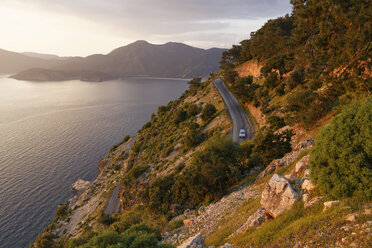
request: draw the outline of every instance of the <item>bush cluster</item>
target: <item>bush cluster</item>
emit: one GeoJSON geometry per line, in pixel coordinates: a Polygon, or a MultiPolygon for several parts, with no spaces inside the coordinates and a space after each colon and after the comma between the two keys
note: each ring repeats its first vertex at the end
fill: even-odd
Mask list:
{"type": "Polygon", "coordinates": [[[357,101],[343,109],[340,114],[331,119],[329,125],[324,128],[318,136],[310,158],[311,176],[316,184],[318,184],[322,193],[332,198],[351,197],[356,197],[360,199],[372,199],[372,100],[371,96],[368,99],[357,101]]]}

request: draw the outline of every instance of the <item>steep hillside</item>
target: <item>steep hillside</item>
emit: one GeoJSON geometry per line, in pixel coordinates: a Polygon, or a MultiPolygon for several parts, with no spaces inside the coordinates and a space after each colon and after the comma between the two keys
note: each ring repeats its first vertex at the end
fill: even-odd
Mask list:
{"type": "Polygon", "coordinates": [[[218,73],[243,106],[252,111],[251,116],[256,117],[257,130],[253,139],[237,145],[230,138],[231,126],[227,109],[213,84],[213,76],[204,82],[194,79],[190,81],[190,88],[178,99],[159,109],[135,136],[113,147],[108,155],[99,164],[100,175],[84,192],[57,211],[57,218],[38,238],[33,247],[226,247],[371,247],[372,207],[372,169],[371,165],[372,109],[370,66],[371,31],[368,20],[372,12],[372,6],[366,1],[292,1],[294,14],[269,21],[247,40],[223,53],[221,62],[222,70],[218,73]],[[117,184],[120,188],[119,195],[121,209],[118,214],[104,215],[105,205],[117,184]]]}
{"type": "MultiPolygon", "coordinates": [[[[169,247],[190,244],[217,246],[230,243],[229,247],[331,247],[336,243],[340,246],[367,247],[371,245],[370,232],[372,215],[370,198],[340,197],[333,201],[309,177],[314,159],[310,158],[320,145],[314,141],[323,125],[307,131],[298,127],[289,144],[287,126],[273,133],[271,125],[262,126],[254,140],[238,146],[227,139],[232,126],[222,100],[212,83],[212,79],[201,84],[197,79],[190,81],[190,89],[179,99],[159,108],[157,114],[132,137],[125,137],[123,141],[113,147],[107,156],[99,162],[99,176],[92,182],[78,182],[74,185],[78,195],[58,209],[56,219],[38,238],[33,247],[114,247],[118,245],[139,243],[137,247],[169,247]],[[103,213],[112,193],[120,182],[120,212],[109,216],[103,213]],[[207,115],[204,110],[209,103],[216,107],[216,112],[207,115]]],[[[360,109],[365,113],[355,115],[364,118],[360,123],[371,120],[371,102],[365,107],[349,107],[350,110],[360,109]]],[[[367,129],[363,132],[372,132],[371,122],[367,122],[367,129]]],[[[369,136],[363,133],[364,141],[369,136]]],[[[366,142],[357,138],[358,142],[366,142]]]]}
{"type": "MultiPolygon", "coordinates": [[[[53,67],[53,71],[58,71],[66,78],[72,78],[79,79],[84,76],[84,72],[88,72],[97,74],[108,75],[108,77],[102,77],[102,80],[132,76],[168,77],[181,78],[206,77],[219,70],[219,62],[222,52],[226,50],[214,48],[206,50],[193,47],[180,43],[175,43],[171,42],[161,45],[157,45],[151,44],[145,41],[137,41],[126,46],[118,48],[106,55],[97,54],[89,56],[85,58],[67,58],[64,64],[53,67]]],[[[39,70],[37,75],[33,69],[32,74],[30,71],[18,73],[12,77],[16,79],[29,80],[36,78],[46,78],[53,81],[53,77],[47,75],[54,75],[47,70],[39,70]]],[[[58,81],[62,78],[57,76],[54,80],[58,81]]]]}

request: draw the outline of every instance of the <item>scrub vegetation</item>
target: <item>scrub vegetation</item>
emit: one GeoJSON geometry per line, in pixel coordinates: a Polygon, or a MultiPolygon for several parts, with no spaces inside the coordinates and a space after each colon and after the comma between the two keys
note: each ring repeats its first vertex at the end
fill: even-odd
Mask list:
{"type": "MultiPolygon", "coordinates": [[[[196,212],[194,218],[199,214],[198,210],[218,201],[240,187],[253,187],[252,191],[262,192],[268,179],[274,174],[273,170],[255,180],[258,174],[275,160],[291,152],[298,137],[317,138],[313,148],[297,153],[295,158],[274,172],[283,176],[292,173],[297,162],[309,153],[311,174],[315,189],[308,197],[324,197],[310,208],[305,208],[303,201],[298,201],[291,210],[263,224],[260,228],[252,227],[234,236],[230,236],[260,207],[259,198],[255,197],[248,199],[219,221],[215,229],[211,229],[206,240],[207,245],[222,245],[227,242],[240,247],[292,247],[297,244],[312,247],[329,247],[343,235],[342,227],[346,222],[344,216],[352,212],[358,214],[355,224],[362,226],[372,214],[362,212],[368,210],[372,199],[371,168],[372,113],[371,90],[371,20],[372,6],[367,0],[333,1],[291,0],[294,13],[267,22],[262,28],[252,33],[249,40],[244,40],[222,54],[221,71],[204,82],[198,77],[189,82],[190,87],[180,98],[158,108],[157,113],[139,130],[127,156],[121,160],[120,173],[122,213],[111,216],[108,222],[102,221],[78,238],[56,237],[49,229],[40,235],[33,247],[173,247],[159,242],[163,236],[186,227],[181,219],[176,218],[187,210],[196,212]],[[254,138],[239,145],[228,138],[231,127],[226,109],[213,84],[217,76],[221,77],[243,106],[252,105],[260,110],[267,123],[256,131],[254,138]],[[261,77],[239,76],[237,69],[253,61],[261,66],[261,77]],[[323,202],[332,199],[341,200],[340,204],[329,211],[323,211],[323,202]]],[[[125,138],[122,142],[113,148],[110,153],[112,157],[129,140],[125,138]]],[[[371,244],[361,230],[359,243],[367,247],[371,244]]],[[[69,215],[66,209],[59,209],[57,218],[63,219],[69,215]]]]}

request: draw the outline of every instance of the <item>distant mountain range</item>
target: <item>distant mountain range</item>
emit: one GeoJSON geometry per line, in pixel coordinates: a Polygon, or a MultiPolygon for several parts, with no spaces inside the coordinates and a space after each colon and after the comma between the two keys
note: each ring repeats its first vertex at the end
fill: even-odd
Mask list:
{"type": "Polygon", "coordinates": [[[145,41],[137,41],[126,46],[121,47],[114,50],[107,55],[97,54],[86,57],[59,57],[54,55],[33,53],[23,53],[23,54],[0,50],[0,73],[16,73],[12,78],[31,81],[57,81],[77,79],[88,81],[103,81],[133,76],[137,76],[187,78],[198,77],[204,77],[219,70],[219,63],[222,53],[225,49],[214,48],[205,50],[180,43],[171,42],[160,45],[151,44],[145,41]]]}

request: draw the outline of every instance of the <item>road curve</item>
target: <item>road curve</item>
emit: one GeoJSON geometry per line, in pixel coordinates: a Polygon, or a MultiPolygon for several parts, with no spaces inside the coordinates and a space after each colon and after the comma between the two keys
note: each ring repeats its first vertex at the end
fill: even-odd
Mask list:
{"type": "MultiPolygon", "coordinates": [[[[120,204],[119,191],[121,187],[121,184],[119,183],[114,190],[109,201],[108,202],[105,208],[104,213],[108,215],[113,215],[114,213],[118,213],[120,209],[120,204]]],[[[130,140],[127,144],[129,154],[130,153],[130,149],[133,144],[137,138],[138,136],[136,135],[132,137],[131,142],[130,140]]]]}
{"type": "Polygon", "coordinates": [[[104,211],[105,214],[110,216],[119,211],[120,205],[119,192],[121,185],[120,183],[119,183],[114,190],[111,196],[111,197],[108,202],[104,211]]]}
{"type": "Polygon", "coordinates": [[[233,141],[240,143],[240,142],[251,139],[253,136],[253,129],[249,123],[244,112],[236,99],[228,89],[224,83],[219,79],[217,79],[213,82],[223,98],[225,103],[227,107],[233,122],[233,132],[232,137],[233,141]],[[239,133],[240,129],[245,129],[246,133],[246,138],[244,139],[240,139],[239,137],[239,133]]]}

